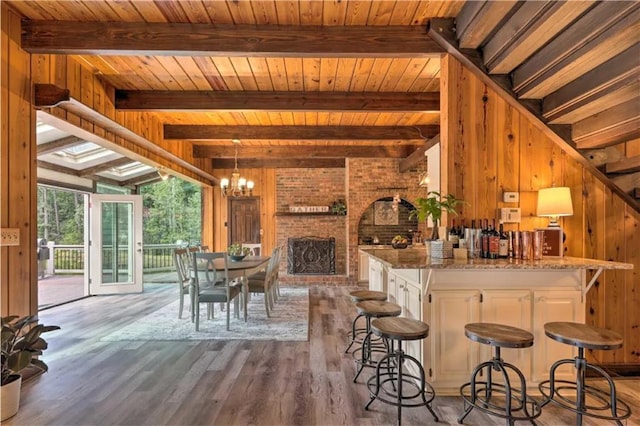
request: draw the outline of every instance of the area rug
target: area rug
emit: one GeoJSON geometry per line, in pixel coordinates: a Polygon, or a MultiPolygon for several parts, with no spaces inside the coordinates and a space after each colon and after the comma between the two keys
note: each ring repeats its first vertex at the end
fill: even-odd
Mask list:
{"type": "Polygon", "coordinates": [[[309,297],[307,288],[287,287],[281,289],[281,295],[272,311],[270,319],[266,314],[262,294],[252,295],[248,304],[248,318],[245,324],[242,310],[239,319],[233,317],[233,303],[231,309],[230,331],[226,331],[226,312],[220,310],[220,304],[215,304],[214,319],[206,319],[206,305],[201,305],[199,331],[195,332],[195,325],[190,321],[189,303],[186,299],[182,319],[178,319],[179,300],[172,302],[124,327],[101,338],[102,341],[192,340],[257,340],[302,341],[308,340],[309,297]]]}

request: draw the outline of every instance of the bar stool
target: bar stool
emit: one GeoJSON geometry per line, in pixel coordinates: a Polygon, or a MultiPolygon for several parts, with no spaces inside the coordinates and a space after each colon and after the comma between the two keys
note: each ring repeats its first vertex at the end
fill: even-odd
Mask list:
{"type": "Polygon", "coordinates": [[[551,322],[544,325],[546,336],[561,343],[578,347],[578,356],[573,359],[562,359],[553,364],[550,371],[550,379],[539,384],[539,390],[545,398],[541,405],[551,402],[577,414],[576,424],[581,425],[583,416],[606,420],[612,420],[621,425],[621,421],[631,416],[631,410],[628,404],[617,398],[615,385],[608,373],[598,366],[588,363],[584,357],[584,349],[613,350],[622,347],[623,339],[617,332],[585,324],[569,322],[551,322]],[[609,383],[609,393],[585,384],[585,380],[587,368],[595,371],[609,383]],[[555,379],[555,374],[558,367],[564,364],[574,364],[576,371],[576,382],[555,379]],[[598,411],[610,411],[611,415],[597,414],[598,411]],[[590,397],[589,404],[586,397],[590,397]],[[564,392],[568,390],[569,395],[564,392]]]}
{"type": "Polygon", "coordinates": [[[401,417],[402,407],[414,407],[425,406],[431,414],[436,422],[440,421],[432,408],[431,403],[435,397],[435,392],[432,386],[425,381],[425,375],[423,367],[417,359],[405,353],[402,348],[402,341],[419,340],[426,338],[429,333],[429,325],[421,321],[403,317],[387,317],[375,319],[371,322],[371,331],[381,338],[392,341],[388,354],[377,363],[376,372],[367,382],[371,400],[364,406],[367,411],[375,399],[397,407],[398,426],[401,424],[401,417]],[[402,370],[405,362],[413,363],[418,370],[419,376],[412,375],[402,370]],[[382,366],[386,364],[386,372],[382,372],[382,366]],[[397,348],[394,350],[395,342],[397,342],[397,348]],[[409,386],[405,392],[405,385],[409,386]]]}
{"type": "Polygon", "coordinates": [[[458,423],[462,424],[466,416],[475,408],[488,414],[507,419],[508,425],[513,425],[515,421],[522,420],[532,421],[541,414],[541,408],[536,401],[526,394],[526,384],[524,376],[520,370],[512,364],[504,362],[500,353],[501,348],[527,348],[533,345],[534,337],[530,332],[514,327],[506,325],[489,323],[471,323],[465,325],[465,334],[470,340],[492,346],[495,350],[493,358],[476,366],[471,375],[470,382],[461,386],[460,393],[464,401],[465,412],[458,418],[458,423]],[[514,372],[519,379],[520,388],[513,388],[507,370],[514,372]],[[500,372],[503,378],[503,383],[494,383],[492,376],[492,370],[500,372]],[[491,401],[493,394],[504,394],[504,405],[499,401],[491,401]],[[485,369],[486,381],[478,381],[477,376],[485,369]]]}
{"type": "Polygon", "coordinates": [[[365,333],[366,333],[361,346],[353,351],[354,360],[358,366],[358,370],[353,380],[355,384],[364,367],[375,367],[378,362],[372,356],[374,352],[387,354],[387,345],[385,339],[380,339],[376,342],[372,341],[371,322],[372,318],[393,317],[400,316],[402,309],[400,305],[389,302],[373,300],[358,302],[356,306],[359,316],[364,316],[366,321],[365,333]]]}
{"type": "MultiPolygon", "coordinates": [[[[387,294],[379,291],[365,290],[356,290],[349,293],[352,301],[356,303],[368,300],[387,301],[387,294]]],[[[350,341],[344,353],[348,353],[354,343],[362,343],[363,337],[366,333],[366,328],[357,328],[357,320],[364,316],[359,313],[354,319],[352,323],[352,331],[347,335],[350,336],[350,341]]]]}

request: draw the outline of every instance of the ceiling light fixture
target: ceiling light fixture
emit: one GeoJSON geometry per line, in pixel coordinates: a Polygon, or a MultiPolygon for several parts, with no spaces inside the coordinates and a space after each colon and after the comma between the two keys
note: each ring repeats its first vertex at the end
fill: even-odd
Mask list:
{"type": "Polygon", "coordinates": [[[235,154],[234,158],[235,162],[235,166],[230,178],[223,178],[219,181],[223,196],[231,196],[235,197],[242,196],[251,196],[254,186],[254,182],[240,176],[238,169],[237,163],[239,139],[233,139],[232,142],[235,146],[235,154]]]}

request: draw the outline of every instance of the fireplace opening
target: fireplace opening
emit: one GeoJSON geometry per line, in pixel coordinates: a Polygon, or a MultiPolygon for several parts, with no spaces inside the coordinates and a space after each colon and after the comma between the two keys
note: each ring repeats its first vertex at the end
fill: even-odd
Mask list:
{"type": "Polygon", "coordinates": [[[291,275],[330,275],[335,274],[335,238],[331,237],[329,238],[313,237],[288,238],[287,253],[287,272],[291,275]]]}

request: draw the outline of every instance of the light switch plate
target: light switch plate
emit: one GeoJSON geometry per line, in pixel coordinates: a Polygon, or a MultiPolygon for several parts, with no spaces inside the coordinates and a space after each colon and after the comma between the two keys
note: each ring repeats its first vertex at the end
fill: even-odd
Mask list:
{"type": "Polygon", "coordinates": [[[500,216],[501,220],[505,223],[521,223],[521,208],[500,208],[500,216]]]}
{"type": "Polygon", "coordinates": [[[520,202],[519,201],[519,192],[509,192],[505,191],[503,194],[503,202],[514,203],[520,202]]]}
{"type": "Polygon", "coordinates": [[[0,246],[16,246],[20,244],[20,228],[2,228],[0,231],[0,246]]]}

